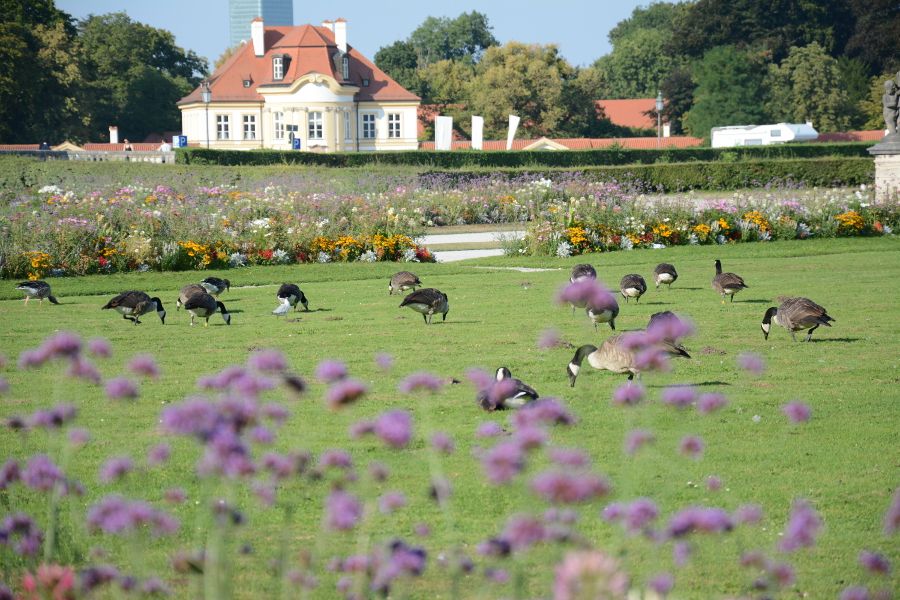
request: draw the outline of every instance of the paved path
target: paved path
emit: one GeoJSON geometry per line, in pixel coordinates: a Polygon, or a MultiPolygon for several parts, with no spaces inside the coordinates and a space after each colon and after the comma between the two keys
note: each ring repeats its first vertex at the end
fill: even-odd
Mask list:
{"type": "Polygon", "coordinates": [[[417,239],[417,242],[430,248],[436,245],[496,242],[498,247],[494,248],[462,250],[432,250],[437,262],[445,263],[469,259],[503,255],[503,251],[500,247],[500,239],[522,239],[526,231],[507,231],[503,232],[495,231],[491,232],[449,234],[430,234],[417,239]]]}

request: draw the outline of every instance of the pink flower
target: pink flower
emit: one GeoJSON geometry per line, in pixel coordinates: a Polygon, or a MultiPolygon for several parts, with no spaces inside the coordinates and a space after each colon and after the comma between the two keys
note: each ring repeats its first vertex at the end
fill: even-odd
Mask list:
{"type": "Polygon", "coordinates": [[[640,429],[636,429],[631,431],[627,434],[624,446],[625,452],[630,455],[634,455],[640,448],[646,444],[654,441],[655,437],[653,433],[649,431],[640,429]]]}
{"type": "Polygon", "coordinates": [[[791,552],[800,548],[813,546],[822,526],[822,522],[818,514],[806,500],[800,499],[794,501],[789,519],[779,546],[783,552],[791,552]]]}
{"type": "Polygon", "coordinates": [[[639,404],[644,397],[646,392],[644,387],[640,383],[628,382],[616,388],[613,394],[613,402],[618,405],[625,406],[633,406],[639,404]]]}
{"type": "Polygon", "coordinates": [[[746,504],[739,507],[735,512],[734,518],[737,523],[744,524],[754,524],[759,522],[762,518],[763,512],[761,506],[754,504],[746,504]]]}
{"type": "Polygon", "coordinates": [[[610,492],[611,486],[607,480],[599,476],[587,473],[574,474],[552,471],[546,471],[537,475],[532,481],[531,488],[533,492],[549,502],[556,503],[576,503],[585,502],[597,497],[605,495],[610,492]]]}
{"type": "Polygon", "coordinates": [[[408,412],[400,410],[393,410],[382,414],[375,422],[374,433],[385,443],[395,448],[402,448],[407,445],[412,436],[412,419],[408,412]]]}
{"type": "Polygon", "coordinates": [[[705,394],[702,394],[697,401],[697,410],[702,414],[709,414],[727,405],[728,402],[724,395],[716,393],[709,393],[705,394]]]}
{"type": "Polygon", "coordinates": [[[114,457],[108,460],[101,466],[99,478],[102,483],[110,483],[121,478],[133,469],[133,462],[131,458],[126,456],[114,457]]]}
{"type": "Polygon", "coordinates": [[[400,492],[394,491],[383,494],[378,500],[379,510],[384,514],[390,514],[403,507],[406,505],[406,498],[404,494],[400,492]]]}
{"type": "Polygon", "coordinates": [[[46,338],[41,347],[50,357],[59,357],[72,358],[79,354],[81,350],[81,339],[77,334],[70,332],[63,331],[46,338]]]}
{"type": "Polygon", "coordinates": [[[679,447],[680,452],[685,455],[698,460],[702,456],[704,449],[704,442],[699,436],[685,436],[681,441],[679,447]]]}
{"type": "Polygon", "coordinates": [[[332,360],[324,360],[318,364],[316,371],[316,376],[321,382],[330,383],[343,379],[347,376],[347,370],[346,366],[343,362],[332,360]]]}
{"type": "Polygon", "coordinates": [[[361,518],[363,513],[363,507],[359,500],[354,496],[346,492],[339,490],[331,491],[326,503],[327,521],[329,528],[336,530],[348,530],[354,528],[361,518]]]}
{"type": "Polygon", "coordinates": [[[427,372],[419,372],[410,375],[400,382],[398,388],[401,393],[408,394],[418,390],[424,390],[432,392],[437,392],[443,387],[444,383],[439,377],[427,372]]]}
{"type": "Polygon", "coordinates": [[[127,399],[134,399],[138,397],[138,387],[130,380],[123,377],[108,379],[105,385],[105,389],[107,397],[112,400],[127,399]]]}
{"type": "Polygon", "coordinates": [[[555,600],[573,600],[584,597],[585,590],[590,590],[593,598],[625,598],[630,586],[629,578],[616,559],[600,551],[594,550],[577,550],[567,552],[562,561],[556,566],[553,587],[553,596],[555,600]]]}
{"type": "Polygon", "coordinates": [[[766,366],[761,356],[757,354],[749,352],[739,354],[737,358],[737,363],[740,368],[754,375],[759,375],[765,372],[766,366]]]}
{"type": "Polygon", "coordinates": [[[808,421],[811,416],[811,410],[809,406],[801,402],[796,401],[784,405],[782,408],[782,412],[787,416],[790,422],[796,424],[808,421]]]}
{"type": "Polygon", "coordinates": [[[154,358],[150,355],[146,354],[135,356],[127,366],[132,373],[156,379],[159,377],[159,369],[154,358]]]}
{"type": "Polygon", "coordinates": [[[498,444],[485,453],[481,460],[486,475],[491,482],[495,484],[505,483],[510,480],[524,468],[524,457],[522,447],[513,441],[506,441],[498,444]]]}
{"type": "Polygon", "coordinates": [[[390,354],[382,352],[383,353],[378,353],[375,357],[375,361],[378,367],[383,371],[388,371],[392,368],[394,360],[390,354]]]}
{"type": "Polygon", "coordinates": [[[436,450],[448,454],[452,454],[455,449],[455,445],[452,439],[448,434],[439,431],[434,433],[431,438],[431,445],[436,450]]]}
{"type": "Polygon", "coordinates": [[[722,486],[722,482],[719,476],[711,475],[707,477],[706,483],[708,491],[716,491],[720,490],[722,486]]]}
{"type": "Polygon", "coordinates": [[[339,379],[330,387],[326,393],[326,403],[332,410],[336,410],[345,406],[353,403],[365,394],[368,390],[367,386],[358,380],[352,379],[339,379]]]}
{"type": "Polygon", "coordinates": [[[287,362],[282,352],[274,349],[266,349],[253,352],[248,359],[247,364],[258,371],[272,373],[279,373],[287,370],[287,362]]]}
{"type": "Polygon", "coordinates": [[[495,422],[487,421],[480,423],[476,431],[476,437],[493,437],[501,435],[503,431],[500,425],[495,422]]]}
{"type": "Polygon", "coordinates": [[[109,358],[112,354],[112,350],[110,342],[104,338],[93,338],[87,342],[88,351],[93,355],[102,358],[109,358]]]}
{"type": "Polygon", "coordinates": [[[542,350],[557,347],[563,345],[563,343],[559,331],[553,328],[542,331],[537,343],[537,347],[542,350]]]}
{"type": "Polygon", "coordinates": [[[696,392],[694,388],[690,386],[672,386],[664,389],[661,395],[661,399],[663,403],[679,408],[684,408],[692,404],[696,398],[696,392]]]}

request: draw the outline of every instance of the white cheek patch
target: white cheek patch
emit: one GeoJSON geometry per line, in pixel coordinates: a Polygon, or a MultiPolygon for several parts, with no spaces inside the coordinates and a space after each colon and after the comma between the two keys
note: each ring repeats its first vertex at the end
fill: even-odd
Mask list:
{"type": "Polygon", "coordinates": [[[673,281],[673,277],[669,274],[663,274],[659,276],[659,281],[664,283],[668,283],[672,281],[673,281]]]}
{"type": "Polygon", "coordinates": [[[573,363],[569,363],[568,367],[570,371],[573,375],[577,377],[577,374],[578,376],[581,367],[573,363]]]}

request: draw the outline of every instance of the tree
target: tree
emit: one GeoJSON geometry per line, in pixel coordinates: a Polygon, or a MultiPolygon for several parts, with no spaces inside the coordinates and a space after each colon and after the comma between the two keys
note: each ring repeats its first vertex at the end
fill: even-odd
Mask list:
{"type": "Polygon", "coordinates": [[[766,71],[764,56],[759,53],[749,53],[728,45],[716,47],[706,52],[701,61],[694,66],[694,80],[697,86],[694,92],[694,104],[684,118],[684,125],[691,135],[709,139],[711,127],[718,126],[756,124],[767,120],[763,107],[763,81],[766,71]]]}
{"type": "Polygon", "coordinates": [[[842,81],[841,72],[835,59],[829,56],[819,44],[815,42],[806,46],[792,48],[787,58],[779,65],[770,65],[766,83],[769,90],[768,111],[775,121],[802,122],[810,120],[819,131],[842,131],[848,128],[852,108],[842,81]]]}
{"type": "Polygon", "coordinates": [[[217,70],[221,67],[245,45],[245,42],[241,41],[234,45],[225,49],[215,61],[213,67],[213,71],[217,70]]]}
{"type": "Polygon", "coordinates": [[[614,48],[618,42],[638,31],[650,29],[672,32],[673,23],[680,19],[689,8],[690,4],[676,4],[665,2],[656,2],[646,7],[638,7],[634,9],[630,17],[619,22],[607,35],[610,43],[614,48]]]}
{"type": "Polygon", "coordinates": [[[377,66],[403,87],[412,92],[424,97],[425,93],[425,87],[418,71],[418,57],[415,49],[409,41],[398,41],[388,46],[382,47],[376,52],[374,59],[377,66]]]}
{"type": "Polygon", "coordinates": [[[150,133],[180,128],[180,113],[175,103],[194,88],[207,73],[206,61],[191,51],[186,51],[175,45],[173,36],[170,32],[134,22],[124,13],[114,13],[106,15],[89,17],[79,23],[79,59],[85,82],[83,91],[82,104],[90,118],[87,124],[87,136],[92,139],[105,137],[108,125],[116,124],[130,137],[140,139],[150,133]]]}
{"type": "Polygon", "coordinates": [[[867,67],[870,76],[900,69],[900,53],[897,46],[900,35],[900,4],[895,0],[848,0],[854,16],[854,25],[852,33],[846,45],[847,56],[861,60],[867,67]]]}
{"type": "Polygon", "coordinates": [[[885,119],[883,113],[883,95],[885,92],[885,82],[895,77],[894,73],[885,73],[882,75],[870,78],[868,93],[866,97],[859,102],[859,108],[864,120],[862,128],[868,130],[882,130],[886,129],[885,119]]]}
{"type": "Polygon", "coordinates": [[[665,100],[665,106],[662,114],[665,121],[669,123],[673,134],[681,134],[684,130],[682,121],[685,114],[691,109],[694,97],[695,85],[690,68],[686,65],[673,68],[662,82],[660,88],[665,100]]]}
{"type": "Polygon", "coordinates": [[[650,97],[655,97],[660,88],[660,84],[676,65],[676,60],[666,50],[670,33],[655,29],[637,29],[626,36],[618,38],[611,53],[598,59],[593,65],[602,73],[604,81],[604,97],[612,99],[650,97]]]}
{"type": "Polygon", "coordinates": [[[461,103],[466,100],[468,88],[475,76],[475,69],[473,65],[451,60],[442,60],[428,66],[420,71],[420,76],[425,91],[424,97],[428,104],[448,105],[461,103]]]}
{"type": "Polygon", "coordinates": [[[456,19],[429,17],[410,35],[408,41],[416,52],[419,68],[441,60],[461,60],[473,63],[478,62],[487,48],[499,44],[491,31],[487,16],[476,11],[469,13],[462,13],[456,19]]]}

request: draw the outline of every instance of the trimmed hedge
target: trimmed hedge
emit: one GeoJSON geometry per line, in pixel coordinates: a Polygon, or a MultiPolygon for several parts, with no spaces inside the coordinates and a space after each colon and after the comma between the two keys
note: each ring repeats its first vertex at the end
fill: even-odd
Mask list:
{"type": "Polygon", "coordinates": [[[176,162],[183,164],[212,165],[312,165],[332,167],[356,167],[370,165],[415,165],[441,169],[481,167],[486,168],[521,167],[580,167],[598,165],[677,163],[693,161],[730,161],[769,158],[868,157],[867,149],[872,143],[855,142],[847,143],[783,144],[779,145],[724,148],[697,147],[693,148],[639,149],[612,148],[589,150],[551,151],[421,151],[329,153],[325,154],[300,151],[252,150],[244,151],[197,148],[177,149],[176,162]]]}

